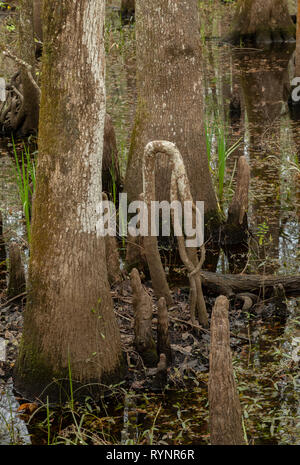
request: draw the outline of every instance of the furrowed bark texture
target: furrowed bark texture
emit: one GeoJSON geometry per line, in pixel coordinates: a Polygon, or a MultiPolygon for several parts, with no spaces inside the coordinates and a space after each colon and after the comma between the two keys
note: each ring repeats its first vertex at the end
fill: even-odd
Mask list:
{"type": "Polygon", "coordinates": [[[45,0],[44,5],[44,40],[41,115],[39,131],[39,156],[37,172],[37,186],[33,206],[31,255],[30,259],[28,303],[25,314],[23,339],[16,370],[16,384],[18,389],[30,396],[38,395],[54,377],[66,377],[70,364],[73,379],[81,383],[113,381],[119,379],[122,366],[120,336],[113,310],[106,271],[104,240],[100,233],[97,211],[102,197],[101,177],[105,112],[105,60],[103,36],[105,7],[105,0],[45,0]]]}
{"type": "MultiPolygon", "coordinates": [[[[23,67],[21,72],[23,101],[20,110],[15,120],[12,122],[13,130],[18,132],[23,135],[36,132],[38,128],[40,96],[38,91],[30,79],[26,71],[23,67]]],[[[20,0],[20,14],[19,37],[20,56],[25,62],[32,66],[32,75],[35,79],[35,53],[34,30],[33,25],[34,21],[33,8],[33,0],[20,0]]]]}
{"type": "Polygon", "coordinates": [[[219,296],[216,300],[212,313],[211,330],[210,367],[208,389],[210,416],[210,437],[212,445],[240,445],[244,444],[241,408],[233,372],[231,351],[230,346],[230,336],[228,315],[229,303],[228,299],[224,296],[219,296]]]}

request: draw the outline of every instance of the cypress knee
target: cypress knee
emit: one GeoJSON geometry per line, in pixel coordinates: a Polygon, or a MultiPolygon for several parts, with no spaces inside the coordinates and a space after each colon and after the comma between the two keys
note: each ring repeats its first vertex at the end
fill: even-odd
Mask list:
{"type": "Polygon", "coordinates": [[[233,372],[232,361],[232,356],[230,346],[230,335],[228,314],[229,302],[225,296],[219,296],[216,300],[212,313],[211,325],[210,367],[208,388],[210,419],[210,434],[211,444],[216,445],[241,445],[245,444],[243,435],[241,407],[233,372]]]}

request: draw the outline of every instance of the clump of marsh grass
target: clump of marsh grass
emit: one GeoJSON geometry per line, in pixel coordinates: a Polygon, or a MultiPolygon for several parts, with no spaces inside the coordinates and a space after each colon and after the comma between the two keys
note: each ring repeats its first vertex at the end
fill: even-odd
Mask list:
{"type": "Polygon", "coordinates": [[[36,163],[34,159],[32,159],[29,148],[24,145],[24,149],[22,152],[20,162],[18,155],[14,139],[12,139],[13,151],[14,152],[15,164],[13,167],[16,181],[18,189],[19,197],[22,204],[26,227],[27,233],[28,242],[30,243],[31,237],[31,232],[30,223],[32,211],[32,197],[35,190],[36,178],[36,163]]]}

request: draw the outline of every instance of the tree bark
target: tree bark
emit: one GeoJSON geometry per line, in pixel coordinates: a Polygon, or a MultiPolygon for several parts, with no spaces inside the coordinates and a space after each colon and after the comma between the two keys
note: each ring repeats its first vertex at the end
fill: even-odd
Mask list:
{"type": "Polygon", "coordinates": [[[283,286],[284,290],[286,296],[300,296],[300,276],[273,276],[251,275],[241,275],[212,273],[205,271],[201,271],[201,274],[203,287],[215,295],[222,294],[229,296],[233,294],[247,293],[247,292],[268,297],[274,294],[274,289],[279,286],[283,286]]]}
{"type": "Polygon", "coordinates": [[[219,296],[216,300],[212,313],[210,337],[211,335],[208,390],[210,419],[210,439],[212,445],[241,445],[245,444],[243,433],[241,408],[234,376],[232,364],[232,358],[230,346],[230,337],[228,313],[229,305],[228,299],[223,296],[219,296]]]}
{"type": "Polygon", "coordinates": [[[253,42],[257,44],[269,44],[273,42],[289,42],[294,40],[295,36],[295,26],[290,16],[286,0],[239,0],[233,22],[232,31],[228,39],[235,43],[240,43],[241,40],[248,42],[253,42]]]}
{"type": "Polygon", "coordinates": [[[138,352],[141,356],[146,366],[150,366],[151,367],[156,366],[158,359],[155,344],[152,335],[152,317],[153,313],[152,308],[152,302],[151,298],[144,289],[141,283],[139,273],[137,269],[133,269],[130,275],[131,284],[133,295],[134,319],[134,328],[135,338],[134,343],[138,352]]]}
{"type": "Polygon", "coordinates": [[[39,154],[35,195],[33,203],[32,234],[29,274],[29,286],[28,301],[24,317],[24,332],[15,374],[16,388],[30,398],[42,394],[43,399],[47,395],[55,399],[63,382],[51,383],[54,377],[58,380],[68,378],[70,366],[74,384],[96,383],[94,394],[98,394],[101,389],[98,383],[112,383],[121,379],[123,366],[119,330],[115,319],[107,277],[104,242],[99,226],[97,211],[102,198],[102,186],[101,177],[105,112],[105,58],[103,34],[104,28],[105,0],[50,0],[44,0],[44,40],[41,114],[39,130],[39,154]]]}
{"type": "MultiPolygon", "coordinates": [[[[193,199],[205,202],[206,218],[215,219],[217,215],[217,205],[210,174],[206,150],[203,121],[202,58],[199,34],[200,23],[197,0],[152,0],[148,2],[136,0],[137,78],[138,100],[124,189],[128,194],[128,201],[137,200],[142,190],[142,157],[145,145],[154,140],[166,140],[175,143],[182,155],[190,184],[193,199]]],[[[171,166],[167,156],[160,154],[156,166],[156,188],[155,199],[159,201],[170,199],[171,166]]]]}

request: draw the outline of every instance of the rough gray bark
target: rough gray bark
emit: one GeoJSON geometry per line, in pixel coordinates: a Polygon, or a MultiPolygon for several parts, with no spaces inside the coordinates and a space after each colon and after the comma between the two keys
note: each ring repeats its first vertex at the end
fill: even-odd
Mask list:
{"type": "Polygon", "coordinates": [[[72,373],[73,383],[84,385],[95,383],[94,394],[98,394],[101,390],[99,383],[112,383],[121,379],[123,367],[119,329],[115,318],[108,283],[105,256],[105,244],[99,228],[98,208],[102,198],[102,186],[101,177],[105,112],[105,57],[103,33],[104,29],[105,0],[44,0],[44,39],[42,95],[39,134],[39,153],[36,180],[36,190],[33,203],[32,232],[27,306],[24,316],[24,332],[15,374],[16,388],[30,398],[49,395],[51,399],[60,395],[59,388],[62,383],[52,383],[53,377],[59,380],[68,378],[70,365],[72,373]]]}
{"type": "Polygon", "coordinates": [[[241,445],[245,444],[243,433],[241,408],[234,376],[232,364],[232,358],[230,346],[230,336],[228,315],[229,303],[228,299],[223,296],[219,296],[216,300],[212,313],[210,337],[211,336],[208,392],[210,419],[210,440],[212,445],[241,445]]]}

